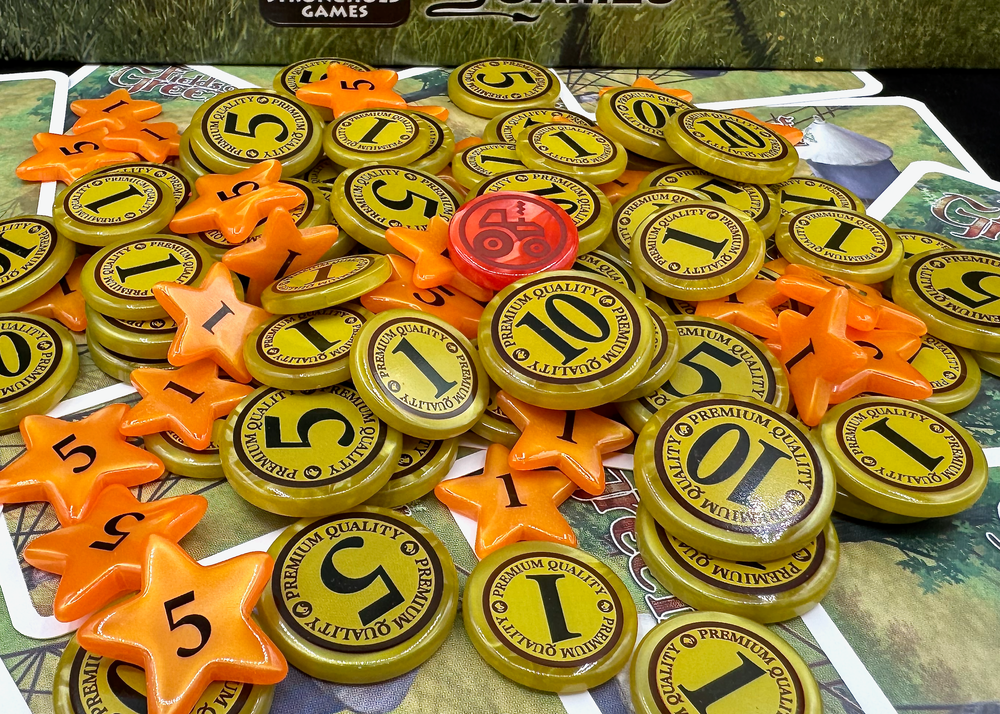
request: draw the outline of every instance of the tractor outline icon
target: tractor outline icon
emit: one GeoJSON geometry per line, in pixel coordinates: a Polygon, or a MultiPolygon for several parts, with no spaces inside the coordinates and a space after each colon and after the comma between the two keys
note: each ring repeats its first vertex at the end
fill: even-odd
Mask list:
{"type": "Polygon", "coordinates": [[[514,208],[516,216],[512,221],[507,208],[489,208],[479,222],[480,229],[473,241],[473,249],[477,254],[502,264],[521,263],[525,257],[528,261],[534,261],[545,257],[551,253],[553,248],[545,237],[544,226],[524,218],[525,202],[518,200],[514,208]]]}

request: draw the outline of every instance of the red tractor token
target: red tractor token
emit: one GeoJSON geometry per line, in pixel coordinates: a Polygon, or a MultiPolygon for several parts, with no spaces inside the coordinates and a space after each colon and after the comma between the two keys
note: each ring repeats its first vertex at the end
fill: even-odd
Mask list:
{"type": "Polygon", "coordinates": [[[469,202],[456,212],[449,225],[449,255],[460,273],[478,285],[498,291],[519,279],[545,271],[565,269],[571,266],[576,257],[579,241],[576,226],[568,214],[553,202],[529,193],[507,191],[482,195],[469,202]]]}

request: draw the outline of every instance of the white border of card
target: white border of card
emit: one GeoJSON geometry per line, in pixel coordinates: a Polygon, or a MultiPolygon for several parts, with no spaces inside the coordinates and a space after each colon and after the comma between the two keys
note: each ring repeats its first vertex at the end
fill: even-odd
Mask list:
{"type": "MultiPolygon", "coordinates": [[[[69,84],[66,74],[56,71],[33,72],[6,74],[0,75],[0,82],[46,79],[51,80],[55,83],[55,87],[52,103],[52,112],[48,129],[49,133],[63,133],[69,84]]],[[[58,182],[45,182],[40,185],[40,190],[37,208],[37,215],[51,216],[58,182]]]]}

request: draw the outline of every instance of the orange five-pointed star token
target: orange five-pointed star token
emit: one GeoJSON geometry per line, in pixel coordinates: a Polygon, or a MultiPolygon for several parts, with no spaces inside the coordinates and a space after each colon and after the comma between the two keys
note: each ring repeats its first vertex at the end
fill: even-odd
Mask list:
{"type": "Polygon", "coordinates": [[[335,63],[328,66],[326,79],[302,85],[296,92],[297,98],[310,104],[327,108],[331,110],[335,118],[347,112],[369,108],[384,107],[406,108],[406,101],[393,89],[398,79],[397,74],[390,70],[379,69],[368,71],[357,71],[343,64],[335,63]]]}
{"type": "Polygon", "coordinates": [[[339,232],[337,226],[325,225],[300,230],[287,210],[279,207],[270,214],[260,235],[256,240],[228,250],[221,259],[232,271],[247,276],[250,280],[247,296],[249,302],[257,303],[263,289],[276,280],[317,263],[337,239],[339,232]]]}
{"type": "Polygon", "coordinates": [[[128,443],[118,429],[118,424],[129,408],[124,404],[111,404],[78,421],[72,422],[40,415],[29,416],[22,420],[20,429],[27,451],[0,472],[0,503],[15,503],[29,501],[48,501],[52,506],[60,523],[66,526],[84,517],[101,490],[113,484],[135,486],[155,480],[164,472],[164,465],[155,455],[128,443]]]}
{"type": "Polygon", "coordinates": [[[862,370],[834,387],[831,403],[840,403],[860,394],[867,392],[917,401],[930,397],[934,390],[927,379],[908,362],[921,348],[921,338],[905,332],[882,330],[863,331],[848,328],[845,335],[865,350],[868,361],[862,370]]]}
{"type": "Polygon", "coordinates": [[[787,297],[777,290],[775,282],[776,275],[762,271],[746,287],[729,296],[713,300],[698,302],[695,314],[711,317],[728,322],[761,337],[772,338],[778,333],[778,318],[774,308],[787,301],[787,297]]]}
{"type": "Polygon", "coordinates": [[[834,386],[862,370],[869,359],[863,348],[846,337],[849,296],[846,289],[838,287],[828,293],[807,317],[788,309],[781,313],[776,341],[778,355],[788,372],[789,384],[801,420],[810,427],[818,424],[829,406],[834,386]]]}
{"type": "Polygon", "coordinates": [[[230,270],[222,263],[214,263],[199,288],[168,282],[159,282],[153,286],[152,291],[157,300],[179,327],[168,351],[168,361],[175,366],[189,365],[207,357],[237,381],[248,383],[253,379],[245,364],[243,346],[250,333],[273,316],[261,308],[241,301],[236,295],[230,270]]]}
{"type": "Polygon", "coordinates": [[[649,171],[631,170],[626,169],[616,180],[597,186],[612,203],[616,203],[623,198],[639,190],[639,185],[644,178],[650,173],[649,171]]]}
{"type": "Polygon", "coordinates": [[[36,134],[33,138],[33,145],[38,153],[19,164],[15,171],[17,177],[27,181],[60,181],[69,184],[89,172],[102,167],[137,160],[138,156],[133,153],[112,150],[104,146],[103,139],[107,132],[107,129],[96,129],[82,134],[68,135],[44,133],[36,134]]]}
{"type": "Polygon", "coordinates": [[[83,255],[76,258],[63,278],[48,291],[35,300],[19,309],[18,312],[37,315],[57,320],[69,329],[76,332],[84,331],[87,326],[84,297],[79,289],[80,277],[83,267],[91,256],[83,255]]]}
{"type": "Polygon", "coordinates": [[[926,326],[924,322],[901,307],[883,298],[873,286],[842,280],[825,274],[808,266],[797,264],[789,264],[775,286],[786,296],[805,304],[815,306],[829,292],[839,287],[847,289],[850,299],[848,304],[847,321],[850,327],[860,330],[880,329],[906,332],[919,336],[926,333],[926,326]]]}
{"type": "Polygon", "coordinates": [[[522,402],[501,391],[497,395],[497,402],[503,412],[522,432],[510,453],[510,466],[518,468],[533,469],[555,467],[567,476],[580,488],[590,494],[597,495],[604,491],[605,479],[602,455],[627,447],[635,439],[632,431],[627,427],[588,410],[566,411],[545,409],[522,402]]]}
{"type": "Polygon", "coordinates": [[[54,614],[59,621],[69,622],[88,615],[125,593],[137,591],[141,588],[141,574],[147,540],[153,533],[176,543],[195,526],[207,509],[207,499],[198,495],[186,495],[145,503],[138,501],[125,486],[114,485],[101,492],[86,517],[72,525],[41,536],[31,541],[24,551],[24,559],[34,567],[62,575],[54,601],[54,614]]]}
{"type": "Polygon", "coordinates": [[[396,227],[387,229],[385,236],[390,245],[408,258],[413,261],[414,267],[412,276],[413,282],[418,288],[429,289],[447,285],[454,286],[475,300],[484,302],[489,300],[494,293],[490,290],[476,285],[459,273],[447,253],[448,245],[448,222],[438,216],[431,218],[425,230],[421,230],[396,227]]]}
{"type": "Polygon", "coordinates": [[[129,121],[141,121],[152,118],[160,114],[162,110],[161,105],[154,101],[133,99],[127,90],[119,89],[102,98],[77,100],[71,103],[71,109],[79,117],[71,130],[77,134],[95,129],[102,128],[110,131],[123,129],[129,121]]]}
{"type": "Polygon", "coordinates": [[[523,471],[509,467],[507,449],[499,444],[492,444],[488,449],[483,474],[466,476],[444,481],[434,488],[437,498],[457,513],[477,521],[475,551],[480,560],[499,549],[516,542],[534,540],[548,541],[573,546],[577,544],[575,533],[557,508],[576,490],[575,484],[557,470],[523,471]]]}
{"type": "Polygon", "coordinates": [[[189,714],[206,688],[214,681],[231,681],[274,685],[287,675],[287,661],[250,615],[273,570],[273,560],[265,553],[249,553],[209,566],[199,565],[177,545],[154,534],[148,538],[142,574],[141,594],[100,612],[81,626],[77,635],[80,645],[95,654],[131,663],[145,668],[149,714],[189,714]]]}
{"type": "Polygon", "coordinates": [[[175,370],[146,368],[135,370],[131,373],[131,380],[142,398],[121,421],[120,432],[128,436],[142,436],[163,431],[174,431],[186,445],[197,450],[205,450],[210,446],[212,428],[215,420],[228,415],[242,399],[253,391],[249,386],[223,380],[218,377],[218,367],[209,360],[202,360],[175,370]]]}
{"type": "Polygon", "coordinates": [[[176,124],[168,122],[149,123],[129,120],[122,129],[112,131],[104,137],[104,145],[110,149],[135,152],[150,162],[162,163],[171,157],[179,156],[180,135],[176,124]]]}
{"type": "Polygon", "coordinates": [[[268,160],[232,175],[209,174],[196,180],[197,198],[186,205],[172,219],[170,227],[175,233],[190,234],[218,229],[230,243],[238,243],[249,237],[260,221],[268,217],[273,210],[280,207],[291,210],[306,200],[304,193],[293,185],[281,182],[281,163],[275,160],[268,160]]]}

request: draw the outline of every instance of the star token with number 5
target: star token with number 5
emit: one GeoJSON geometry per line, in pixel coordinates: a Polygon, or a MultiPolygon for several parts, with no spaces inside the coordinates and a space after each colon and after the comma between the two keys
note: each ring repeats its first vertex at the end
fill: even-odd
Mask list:
{"type": "Polygon", "coordinates": [[[762,400],[710,393],[682,399],[668,405],[648,421],[639,436],[635,453],[636,485],[644,505],[667,532],[709,555],[733,561],[769,561],[789,556],[817,537],[831,515],[836,492],[836,479],[823,450],[815,445],[807,427],[762,400]]]}
{"type": "Polygon", "coordinates": [[[412,518],[384,508],[362,507],[351,511],[314,520],[301,520],[288,527],[268,549],[276,564],[270,587],[264,593],[259,608],[262,627],[279,644],[293,665],[312,677],[344,684],[383,682],[410,671],[429,659],[451,634],[458,607],[458,578],[456,568],[445,546],[433,532],[412,518]]]}
{"type": "Polygon", "coordinates": [[[631,595],[619,577],[601,561],[586,552],[558,543],[522,542],[500,549],[481,561],[468,578],[464,592],[463,615],[466,631],[480,656],[497,671],[516,682],[535,689],[562,694],[580,692],[602,684],[620,672],[630,656],[637,633],[637,611],[631,595]]]}

